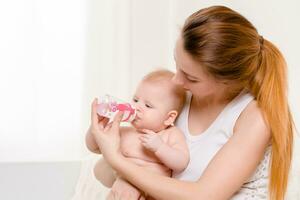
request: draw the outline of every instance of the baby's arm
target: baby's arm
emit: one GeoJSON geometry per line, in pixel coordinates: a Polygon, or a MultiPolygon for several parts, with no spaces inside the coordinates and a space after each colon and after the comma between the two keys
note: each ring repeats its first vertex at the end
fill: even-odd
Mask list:
{"type": "Polygon", "coordinates": [[[163,142],[159,135],[153,131],[145,130],[146,134],[146,135],[141,137],[142,143],[146,148],[154,152],[155,154],[161,162],[169,168],[178,173],[179,172],[183,171],[185,169],[189,162],[189,154],[188,149],[183,133],[176,127],[171,127],[170,130],[168,142],[163,142]]]}
{"type": "Polygon", "coordinates": [[[94,168],[94,174],[97,180],[98,180],[105,186],[111,188],[114,183],[116,179],[116,173],[106,161],[104,158],[100,158],[97,162],[94,168]]]}
{"type": "Polygon", "coordinates": [[[127,181],[120,177],[117,177],[115,181],[112,186],[112,188],[106,199],[109,200],[115,200],[115,198],[114,198],[116,194],[123,199],[138,200],[140,200],[143,195],[141,191],[137,188],[131,184],[127,181]]]}

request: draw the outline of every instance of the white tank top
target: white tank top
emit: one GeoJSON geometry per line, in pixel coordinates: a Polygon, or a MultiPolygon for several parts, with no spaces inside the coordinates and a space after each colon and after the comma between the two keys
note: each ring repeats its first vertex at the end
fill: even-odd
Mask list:
{"type": "MultiPolygon", "coordinates": [[[[188,128],[188,117],[191,100],[191,94],[188,92],[186,103],[184,108],[176,122],[176,126],[182,130],[186,138],[190,154],[190,161],[186,169],[179,174],[173,174],[173,177],[182,180],[191,181],[195,181],[199,179],[207,166],[214,156],[230,138],[233,134],[233,128],[239,116],[249,103],[254,99],[252,95],[243,91],[229,103],[218,116],[212,124],[202,133],[198,135],[191,135],[188,128]]],[[[266,149],[264,157],[258,166],[256,170],[249,180],[245,182],[241,188],[231,199],[234,200],[254,200],[267,199],[269,166],[271,145],[266,149]]]]}

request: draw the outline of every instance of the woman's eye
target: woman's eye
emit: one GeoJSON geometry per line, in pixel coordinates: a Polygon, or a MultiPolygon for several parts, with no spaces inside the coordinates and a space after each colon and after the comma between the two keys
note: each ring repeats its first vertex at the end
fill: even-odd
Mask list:
{"type": "Polygon", "coordinates": [[[194,83],[199,82],[197,80],[187,79],[188,81],[194,83]]]}

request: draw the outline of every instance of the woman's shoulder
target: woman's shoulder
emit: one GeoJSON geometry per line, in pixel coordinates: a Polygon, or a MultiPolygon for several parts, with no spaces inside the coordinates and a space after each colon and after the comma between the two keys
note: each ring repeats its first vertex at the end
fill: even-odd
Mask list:
{"type": "Polygon", "coordinates": [[[263,112],[259,106],[257,101],[255,99],[250,102],[242,112],[238,118],[234,127],[233,133],[234,132],[248,132],[253,131],[263,133],[265,134],[265,136],[269,137],[271,132],[270,131],[268,123],[264,116],[263,112]]]}

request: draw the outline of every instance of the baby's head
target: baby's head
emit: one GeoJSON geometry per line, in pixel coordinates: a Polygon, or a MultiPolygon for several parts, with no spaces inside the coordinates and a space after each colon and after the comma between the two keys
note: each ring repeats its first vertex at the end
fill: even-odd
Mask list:
{"type": "Polygon", "coordinates": [[[185,90],[171,81],[174,75],[174,73],[168,70],[157,70],[148,74],[142,79],[137,88],[133,97],[133,104],[136,109],[137,115],[136,119],[132,123],[133,126],[138,129],[149,129],[156,132],[163,130],[172,125],[175,121],[178,115],[181,111],[183,107],[185,100],[186,95],[185,90]]]}

